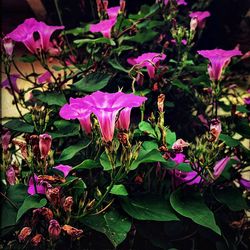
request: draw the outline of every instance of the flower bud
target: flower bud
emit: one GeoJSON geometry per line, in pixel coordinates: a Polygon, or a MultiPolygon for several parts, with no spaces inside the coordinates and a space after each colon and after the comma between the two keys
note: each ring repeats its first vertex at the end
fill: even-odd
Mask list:
{"type": "Polygon", "coordinates": [[[16,182],[15,171],[13,167],[14,166],[9,166],[7,170],[6,171],[6,179],[9,184],[10,185],[14,185],[16,182]]]}
{"type": "Polygon", "coordinates": [[[159,112],[163,112],[164,110],[164,105],[165,95],[164,94],[160,94],[158,97],[158,102],[157,103],[159,112]]]}
{"type": "Polygon", "coordinates": [[[40,151],[41,159],[46,159],[51,148],[52,138],[49,134],[42,134],[40,135],[39,136],[39,147],[40,151]]]}
{"type": "Polygon", "coordinates": [[[109,2],[108,4],[108,0],[103,0],[103,3],[104,11],[107,12],[108,6],[109,2]]]}
{"type": "Polygon", "coordinates": [[[31,146],[33,155],[38,158],[39,154],[40,154],[39,145],[39,139],[38,135],[31,135],[29,139],[29,142],[31,146]]]}
{"type": "Polygon", "coordinates": [[[120,12],[124,12],[126,5],[126,1],[124,0],[120,0],[120,12]]]}
{"type": "Polygon", "coordinates": [[[8,37],[4,37],[6,38],[3,38],[3,46],[5,51],[8,56],[12,56],[14,47],[14,44],[12,39],[8,37]]]}
{"type": "Polygon", "coordinates": [[[63,204],[63,208],[65,212],[69,212],[70,213],[72,209],[73,201],[73,197],[72,196],[68,196],[68,198],[67,196],[63,204]]]}
{"type": "Polygon", "coordinates": [[[47,189],[46,194],[47,199],[49,200],[52,205],[52,206],[57,207],[60,205],[60,189],[56,187],[55,188],[51,188],[47,189]]]}
{"type": "Polygon", "coordinates": [[[138,73],[137,72],[136,81],[139,86],[143,86],[144,79],[144,75],[142,73],[138,73]]]}
{"type": "Polygon", "coordinates": [[[31,245],[35,246],[35,247],[39,245],[43,239],[43,238],[42,234],[36,234],[31,240],[31,245]]]}
{"type": "Polygon", "coordinates": [[[61,228],[60,225],[57,220],[52,219],[51,221],[50,219],[48,230],[49,234],[51,238],[56,239],[58,238],[61,232],[61,228]]]}
{"type": "Polygon", "coordinates": [[[190,26],[190,30],[194,32],[196,29],[198,25],[198,21],[197,17],[193,17],[192,19],[191,17],[190,26]]]}
{"type": "Polygon", "coordinates": [[[62,230],[66,232],[68,235],[74,239],[78,238],[83,235],[83,230],[75,228],[69,225],[64,225],[62,228],[62,230]]]}
{"type": "Polygon", "coordinates": [[[221,123],[219,119],[212,119],[210,125],[210,129],[209,133],[210,133],[212,137],[212,141],[217,141],[222,130],[221,125],[221,123]]]}
{"type": "Polygon", "coordinates": [[[178,139],[172,146],[172,150],[173,149],[179,152],[182,152],[184,147],[188,147],[189,145],[190,144],[186,142],[182,139],[178,139]]]}
{"type": "Polygon", "coordinates": [[[27,237],[31,234],[32,230],[30,227],[24,227],[20,232],[18,236],[19,242],[21,242],[25,241],[27,237]]]}
{"type": "Polygon", "coordinates": [[[4,130],[2,136],[1,135],[2,147],[4,152],[7,152],[9,145],[11,137],[11,132],[8,130],[4,130]]]}

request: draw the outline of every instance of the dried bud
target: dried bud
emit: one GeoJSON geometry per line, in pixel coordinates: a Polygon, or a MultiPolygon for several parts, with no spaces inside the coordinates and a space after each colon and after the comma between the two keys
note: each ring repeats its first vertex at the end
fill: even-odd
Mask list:
{"type": "Polygon", "coordinates": [[[20,232],[18,236],[19,242],[21,242],[25,241],[27,237],[31,234],[32,230],[30,227],[24,227],[20,232]]]}
{"type": "Polygon", "coordinates": [[[158,102],[157,103],[159,112],[163,112],[164,111],[164,107],[165,95],[164,94],[160,94],[158,97],[158,102]]]}
{"type": "Polygon", "coordinates": [[[191,17],[190,26],[190,30],[194,32],[196,29],[198,25],[198,21],[197,17],[193,17],[192,19],[191,17]]]}
{"type": "Polygon", "coordinates": [[[173,149],[179,152],[182,152],[184,147],[188,147],[189,145],[190,144],[186,142],[182,139],[178,139],[172,146],[172,150],[173,149]]]}
{"type": "Polygon", "coordinates": [[[70,213],[72,209],[73,201],[73,197],[72,196],[68,196],[68,198],[67,196],[63,204],[63,208],[65,212],[69,212],[70,213]]]}
{"type": "Polygon", "coordinates": [[[2,147],[4,152],[7,152],[9,145],[11,137],[11,132],[8,130],[4,130],[2,136],[1,135],[2,147]]]}
{"type": "Polygon", "coordinates": [[[14,166],[9,166],[7,170],[6,171],[6,179],[9,184],[10,185],[14,185],[16,183],[15,170],[13,167],[14,166]]]}
{"type": "Polygon", "coordinates": [[[139,86],[143,86],[144,79],[144,75],[142,73],[138,73],[137,72],[136,81],[139,86]]]}
{"type": "Polygon", "coordinates": [[[153,91],[158,91],[159,87],[158,88],[158,83],[154,83],[152,90],[153,91]]]}
{"type": "Polygon", "coordinates": [[[121,144],[125,146],[128,146],[129,144],[128,134],[126,133],[121,132],[119,133],[118,133],[117,137],[121,144]]]}
{"type": "Polygon", "coordinates": [[[61,228],[60,225],[57,220],[52,219],[51,221],[50,219],[48,230],[49,234],[51,238],[56,239],[58,238],[61,232],[61,228]]]}
{"type": "Polygon", "coordinates": [[[139,175],[137,175],[134,180],[135,184],[140,185],[143,183],[143,177],[139,175]]]}
{"type": "Polygon", "coordinates": [[[31,135],[29,139],[29,144],[31,145],[33,154],[34,154],[34,156],[38,158],[39,154],[40,156],[39,143],[39,139],[38,135],[31,135]]]}
{"type": "Polygon", "coordinates": [[[46,194],[47,199],[49,200],[52,205],[52,206],[57,207],[60,205],[60,189],[56,187],[55,188],[51,188],[47,189],[46,194]]]}
{"type": "Polygon", "coordinates": [[[31,245],[35,246],[35,247],[39,245],[43,239],[43,238],[42,234],[36,234],[31,240],[31,245]]]}
{"type": "Polygon", "coordinates": [[[210,125],[210,129],[209,133],[210,133],[212,137],[211,141],[217,141],[222,130],[221,125],[221,123],[219,119],[212,119],[210,125]]]}
{"type": "Polygon", "coordinates": [[[43,207],[41,208],[40,208],[33,210],[33,214],[32,219],[33,224],[37,224],[42,219],[46,219],[44,220],[49,221],[53,219],[53,213],[49,208],[43,207]]]}
{"type": "Polygon", "coordinates": [[[69,236],[75,239],[81,237],[83,234],[83,230],[75,228],[69,225],[64,225],[62,228],[62,230],[66,232],[69,236]]]}
{"type": "Polygon", "coordinates": [[[51,148],[52,138],[49,134],[41,134],[39,137],[39,147],[40,151],[41,159],[46,159],[48,155],[51,148]]]}
{"type": "Polygon", "coordinates": [[[14,47],[14,44],[12,39],[8,37],[4,37],[6,38],[3,38],[3,46],[5,51],[8,56],[12,56],[14,47]]]}
{"type": "Polygon", "coordinates": [[[12,141],[14,144],[19,146],[21,151],[22,157],[26,160],[28,160],[28,157],[27,146],[26,142],[15,139],[12,140],[12,141]]]}
{"type": "Polygon", "coordinates": [[[107,12],[108,6],[109,2],[108,4],[108,0],[103,0],[104,13],[105,12],[107,12]]]}

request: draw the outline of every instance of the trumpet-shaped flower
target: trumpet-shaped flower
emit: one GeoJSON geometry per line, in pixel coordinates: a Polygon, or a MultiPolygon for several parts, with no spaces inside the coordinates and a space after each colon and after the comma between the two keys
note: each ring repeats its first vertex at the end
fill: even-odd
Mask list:
{"type": "Polygon", "coordinates": [[[98,32],[102,33],[104,37],[109,38],[111,38],[111,31],[116,22],[116,18],[110,18],[112,19],[108,19],[100,21],[99,23],[93,24],[90,25],[90,29],[89,30],[93,33],[98,32]]]}
{"type": "Polygon", "coordinates": [[[92,112],[98,119],[103,139],[106,142],[112,141],[114,132],[117,115],[118,115],[120,111],[120,117],[118,120],[118,128],[127,130],[129,126],[130,120],[130,112],[133,107],[139,107],[147,98],[134,95],[135,94],[126,94],[122,92],[113,93],[109,93],[98,91],[87,96],[80,98],[73,99],[73,98],[70,99],[70,103],[63,106],[60,111],[60,116],[65,119],[79,119],[81,124],[83,127],[91,130],[90,116],[92,112]]]}
{"type": "Polygon", "coordinates": [[[166,58],[166,55],[164,54],[149,52],[150,53],[145,53],[140,56],[136,58],[128,58],[127,61],[129,64],[138,66],[138,68],[141,68],[146,67],[150,78],[154,78],[155,76],[155,70],[158,66],[160,62],[166,58]]]}
{"type": "Polygon", "coordinates": [[[215,164],[213,174],[215,178],[218,178],[221,174],[225,168],[227,164],[231,158],[228,156],[226,156],[226,157],[220,160],[215,164]]]}
{"type": "Polygon", "coordinates": [[[225,69],[230,62],[231,58],[238,55],[242,55],[241,51],[237,49],[229,50],[218,49],[215,49],[211,50],[201,50],[196,52],[209,60],[211,64],[209,65],[208,66],[208,71],[210,78],[212,81],[216,81],[220,80],[222,73],[223,69],[225,69]]]}
{"type": "Polygon", "coordinates": [[[58,170],[63,173],[65,178],[67,177],[72,168],[71,166],[67,165],[59,164],[61,165],[59,165],[52,168],[58,170]]]}
{"type": "Polygon", "coordinates": [[[19,94],[20,92],[19,88],[17,86],[17,80],[19,77],[19,75],[17,74],[12,74],[14,75],[10,75],[10,82],[8,78],[7,78],[1,83],[1,87],[6,89],[11,95],[13,94],[12,91],[11,84],[15,93],[19,94]]]}
{"type": "Polygon", "coordinates": [[[206,18],[210,16],[210,12],[208,11],[195,11],[197,12],[193,12],[188,16],[192,18],[197,18],[198,23],[198,27],[201,29],[203,29],[205,27],[206,19],[206,18]]]}
{"type": "Polygon", "coordinates": [[[8,38],[10,38],[14,41],[18,42],[22,42],[31,53],[36,54],[38,49],[40,49],[46,52],[53,47],[53,45],[50,40],[51,36],[54,32],[55,31],[60,29],[64,29],[64,26],[49,26],[47,25],[43,22],[39,22],[35,19],[34,18],[31,18],[27,19],[21,24],[13,31],[5,36],[8,38]],[[38,39],[35,39],[34,34],[34,33],[38,33],[39,37],[38,39]]]}

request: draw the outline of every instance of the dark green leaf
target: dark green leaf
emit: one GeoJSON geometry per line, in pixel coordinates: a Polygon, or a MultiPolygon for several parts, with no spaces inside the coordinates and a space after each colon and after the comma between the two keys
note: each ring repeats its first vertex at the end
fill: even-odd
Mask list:
{"type": "Polygon", "coordinates": [[[122,207],[126,213],[127,213],[133,218],[140,220],[164,221],[172,221],[179,220],[174,211],[171,207],[169,202],[166,200],[156,195],[142,195],[144,196],[139,196],[135,198],[130,198],[132,199],[126,198],[122,199],[121,202],[122,207]]]}
{"type": "Polygon", "coordinates": [[[99,168],[100,167],[100,163],[99,163],[95,161],[90,159],[87,159],[83,161],[83,162],[72,168],[72,172],[73,170],[78,171],[89,169],[99,168]]]}
{"type": "Polygon", "coordinates": [[[26,63],[34,63],[36,61],[36,57],[32,55],[24,55],[26,56],[19,57],[19,61],[26,63]]]}
{"type": "Polygon", "coordinates": [[[94,215],[90,215],[81,219],[81,222],[85,225],[99,232],[103,233],[108,237],[112,244],[116,247],[125,240],[126,237],[131,227],[131,221],[125,216],[119,213],[115,210],[110,210],[110,211],[93,216],[94,215]]]}
{"type": "Polygon", "coordinates": [[[129,37],[125,37],[124,40],[126,40],[136,42],[140,44],[143,44],[150,41],[154,39],[157,34],[158,36],[158,32],[156,32],[152,30],[143,30],[142,32],[138,32],[136,35],[129,37]]]}
{"type": "Polygon", "coordinates": [[[74,43],[78,46],[76,47],[80,47],[85,44],[108,44],[114,46],[116,45],[114,41],[114,40],[104,37],[99,37],[101,38],[91,39],[90,38],[80,39],[74,40],[74,43]]]}
{"type": "MultiPolygon", "coordinates": [[[[112,170],[112,167],[109,160],[107,155],[105,151],[101,154],[100,159],[100,163],[102,166],[105,172],[106,171],[112,170]]],[[[121,163],[118,161],[117,160],[115,167],[115,168],[121,166],[121,163]]]]}
{"type": "Polygon", "coordinates": [[[220,139],[225,142],[226,145],[232,147],[238,146],[240,143],[238,140],[234,139],[231,137],[225,134],[220,134],[219,139],[220,139]]]}
{"type": "Polygon", "coordinates": [[[200,194],[193,191],[192,192],[184,193],[182,189],[178,189],[172,193],[170,197],[170,202],[173,208],[180,214],[185,217],[187,217],[194,221],[196,223],[205,227],[209,228],[221,236],[221,232],[215,221],[214,215],[211,210],[207,207],[203,200],[203,199],[200,194]]]}
{"type": "Polygon", "coordinates": [[[3,125],[5,127],[9,129],[14,130],[19,132],[32,133],[34,130],[34,126],[30,125],[19,119],[13,119],[9,121],[3,125]]]}
{"type": "Polygon", "coordinates": [[[66,137],[79,135],[79,132],[80,128],[79,124],[77,124],[71,121],[61,120],[57,120],[59,121],[55,121],[54,124],[57,130],[54,132],[52,132],[50,133],[53,139],[57,138],[61,138],[66,137]]]}
{"type": "Polygon", "coordinates": [[[76,89],[85,92],[93,92],[101,89],[105,87],[108,83],[111,77],[111,75],[98,72],[94,73],[92,73],[84,77],[73,85],[76,89]]]}
{"type": "Polygon", "coordinates": [[[30,209],[36,208],[40,208],[45,206],[47,204],[47,200],[44,198],[42,198],[38,195],[34,195],[26,197],[22,205],[19,209],[17,214],[16,221],[18,221],[22,216],[24,214],[30,209]]]}
{"type": "Polygon", "coordinates": [[[127,73],[130,71],[126,69],[117,61],[119,60],[116,59],[112,59],[107,62],[113,67],[113,68],[123,72],[127,73]]]}
{"type": "Polygon", "coordinates": [[[173,83],[171,84],[177,87],[178,88],[190,93],[190,91],[189,87],[185,84],[183,84],[180,80],[176,79],[174,80],[170,83],[173,83]]]}
{"type": "Polygon", "coordinates": [[[128,193],[124,185],[122,184],[116,184],[118,185],[114,185],[111,190],[110,193],[116,195],[123,196],[127,196],[128,194],[128,193]]]}
{"type": "Polygon", "coordinates": [[[171,132],[171,131],[170,129],[166,129],[166,140],[167,144],[169,144],[170,149],[176,140],[176,136],[175,132],[171,132]]]}
{"type": "Polygon", "coordinates": [[[45,103],[49,105],[54,105],[61,106],[68,102],[67,101],[64,95],[65,94],[53,92],[43,92],[37,91],[35,95],[33,96],[44,103],[45,103]]]}

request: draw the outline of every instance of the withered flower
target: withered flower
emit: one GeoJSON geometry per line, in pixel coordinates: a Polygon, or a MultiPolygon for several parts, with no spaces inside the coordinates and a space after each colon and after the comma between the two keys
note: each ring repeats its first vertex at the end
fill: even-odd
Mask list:
{"type": "Polygon", "coordinates": [[[31,240],[31,245],[35,246],[35,247],[39,245],[43,239],[43,238],[42,234],[36,234],[31,240]]]}
{"type": "Polygon", "coordinates": [[[57,220],[52,219],[49,224],[49,226],[48,231],[51,238],[56,239],[58,238],[61,232],[61,228],[60,225],[57,220]]]}
{"type": "Polygon", "coordinates": [[[30,227],[23,227],[18,236],[19,242],[21,242],[25,241],[30,234],[31,234],[32,230],[30,227]]]}
{"type": "Polygon", "coordinates": [[[47,199],[49,200],[52,205],[52,206],[57,207],[60,205],[60,189],[56,187],[55,188],[51,188],[47,189],[46,194],[47,199]]]}
{"type": "Polygon", "coordinates": [[[65,212],[69,212],[70,213],[72,209],[73,201],[73,197],[72,196],[68,196],[68,198],[67,196],[63,204],[63,208],[65,212]]]}
{"type": "Polygon", "coordinates": [[[62,230],[68,234],[68,235],[74,239],[81,237],[83,235],[83,231],[82,229],[78,229],[73,227],[69,225],[64,225],[62,228],[62,230]]]}

